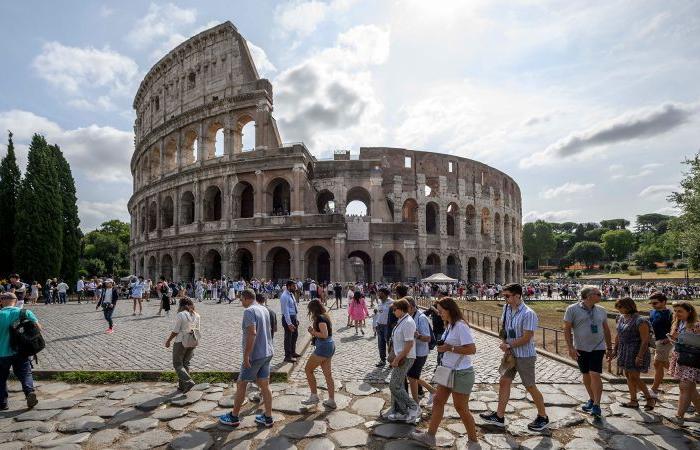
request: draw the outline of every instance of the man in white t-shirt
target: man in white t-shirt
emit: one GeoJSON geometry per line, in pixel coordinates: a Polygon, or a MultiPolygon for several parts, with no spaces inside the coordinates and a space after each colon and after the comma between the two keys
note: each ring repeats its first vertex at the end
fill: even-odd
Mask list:
{"type": "Polygon", "coordinates": [[[60,280],[60,282],[57,286],[58,293],[59,299],[59,303],[64,304],[66,303],[67,293],[69,286],[62,280],[60,280]]]}
{"type": "Polygon", "coordinates": [[[415,339],[416,325],[409,313],[410,306],[407,300],[401,299],[393,302],[393,312],[398,320],[392,332],[393,349],[395,357],[391,363],[392,371],[389,385],[392,398],[392,406],[386,417],[391,421],[404,421],[408,423],[415,423],[421,416],[421,409],[404,388],[404,381],[416,358],[415,339]]]}

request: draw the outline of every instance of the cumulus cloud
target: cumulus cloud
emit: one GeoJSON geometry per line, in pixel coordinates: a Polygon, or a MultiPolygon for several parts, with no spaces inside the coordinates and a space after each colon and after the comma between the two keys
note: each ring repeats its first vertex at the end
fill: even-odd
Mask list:
{"type": "Polygon", "coordinates": [[[545,199],[551,199],[556,198],[561,196],[565,196],[582,193],[589,192],[596,186],[592,183],[586,184],[581,184],[572,182],[568,182],[556,187],[546,189],[540,193],[540,196],[545,199]]]}
{"type": "Polygon", "coordinates": [[[576,156],[595,148],[629,141],[654,137],[671,131],[687,123],[697,111],[697,105],[667,103],[656,107],[626,113],[607,121],[602,122],[587,130],[575,132],[564,138],[559,140],[542,151],[520,160],[520,166],[524,168],[547,164],[560,159],[576,156]]]}
{"type": "Polygon", "coordinates": [[[324,21],[333,14],[341,13],[347,11],[354,2],[354,0],[333,0],[328,2],[312,0],[310,1],[294,1],[278,5],[275,10],[274,17],[275,22],[282,31],[288,33],[294,33],[301,37],[309,35],[324,21]]]}
{"type": "Polygon", "coordinates": [[[151,2],[147,14],[137,21],[127,35],[126,39],[133,47],[141,49],[145,48],[157,41],[164,39],[170,39],[171,36],[178,34],[183,27],[189,26],[195,23],[197,14],[195,9],[181,8],[171,3],[163,5],[159,5],[151,2]]]}
{"type": "Polygon", "coordinates": [[[642,190],[639,194],[639,197],[646,198],[650,198],[669,195],[673,191],[678,189],[678,185],[650,185],[642,190]]]}
{"type": "Polygon", "coordinates": [[[261,77],[266,77],[273,73],[277,71],[277,69],[273,63],[269,59],[265,51],[261,48],[249,41],[246,42],[256,67],[261,77]]]}
{"type": "Polygon", "coordinates": [[[276,113],[283,135],[292,140],[301,140],[320,151],[328,151],[330,147],[346,147],[356,143],[362,137],[369,135],[380,137],[384,131],[380,124],[379,117],[382,107],[372,86],[372,76],[369,67],[384,63],[389,53],[389,31],[372,25],[354,27],[339,36],[335,46],[315,53],[303,62],[280,73],[274,82],[276,89],[276,113]]]}
{"type": "Polygon", "coordinates": [[[664,166],[660,163],[649,163],[645,164],[638,168],[634,168],[628,167],[627,170],[624,170],[624,166],[620,165],[612,165],[616,167],[615,172],[619,172],[611,176],[611,179],[615,180],[618,179],[637,179],[649,176],[653,174],[655,169],[664,166]]]}
{"type": "Polygon", "coordinates": [[[82,200],[78,200],[78,206],[81,222],[81,227],[86,230],[90,230],[95,229],[106,220],[114,219],[118,219],[126,222],[130,222],[130,216],[126,207],[128,199],[124,198],[119,198],[111,202],[88,201],[82,200]]]}
{"type": "Polygon", "coordinates": [[[538,220],[542,220],[550,222],[562,222],[566,221],[573,220],[579,211],[577,210],[556,210],[554,211],[547,211],[543,212],[535,211],[531,211],[525,214],[523,218],[523,223],[532,222],[538,220]]]}

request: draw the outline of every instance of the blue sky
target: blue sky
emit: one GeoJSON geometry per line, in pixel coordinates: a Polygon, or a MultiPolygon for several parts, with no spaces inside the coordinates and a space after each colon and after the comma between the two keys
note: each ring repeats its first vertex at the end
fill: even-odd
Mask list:
{"type": "Polygon", "coordinates": [[[231,20],[248,41],[260,73],[272,81],[275,91],[275,112],[284,142],[303,141],[317,157],[327,157],[334,149],[367,146],[392,146],[448,153],[480,160],[512,175],[521,186],[525,219],[592,221],[651,212],[673,212],[664,197],[679,185],[683,159],[700,150],[700,3],[693,1],[478,1],[427,1],[300,0],[296,1],[102,2],[3,2],[0,6],[0,34],[3,69],[0,81],[0,130],[12,129],[23,167],[31,134],[37,130],[60,145],[70,161],[77,184],[82,227],[88,231],[110,217],[127,220],[126,203],[132,191],[128,163],[133,150],[133,97],[139,82],[153,63],[184,39],[216,23],[231,20]]]}

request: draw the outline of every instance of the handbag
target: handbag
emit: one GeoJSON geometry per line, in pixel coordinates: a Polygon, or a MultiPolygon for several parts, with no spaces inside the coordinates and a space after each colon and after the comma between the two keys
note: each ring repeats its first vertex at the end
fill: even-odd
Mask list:
{"type": "Polygon", "coordinates": [[[512,369],[516,367],[516,360],[514,355],[511,350],[503,354],[503,356],[498,370],[500,375],[503,376],[507,372],[512,369]]]}
{"type": "Polygon", "coordinates": [[[193,348],[197,347],[201,337],[200,327],[198,326],[195,328],[190,327],[190,331],[183,336],[182,345],[186,348],[193,348]]]}
{"type": "MultiPolygon", "coordinates": [[[[454,388],[454,379],[455,369],[444,366],[437,366],[432,378],[432,382],[450,389],[454,388]]],[[[457,368],[465,356],[465,355],[461,355],[454,366],[457,368]]]]}

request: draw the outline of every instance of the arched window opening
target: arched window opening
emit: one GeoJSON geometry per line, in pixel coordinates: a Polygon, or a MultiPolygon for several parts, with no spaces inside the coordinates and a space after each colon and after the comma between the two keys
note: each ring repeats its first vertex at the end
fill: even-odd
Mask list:
{"type": "Polygon", "coordinates": [[[422,274],[425,277],[432,275],[441,271],[441,264],[440,257],[434,253],[430,253],[426,259],[425,267],[423,267],[422,274]]]}
{"type": "Polygon", "coordinates": [[[165,277],[166,280],[173,281],[173,262],[172,257],[168,254],[162,255],[161,264],[161,276],[165,277]]]}
{"type": "Polygon", "coordinates": [[[505,268],[504,272],[505,276],[504,279],[505,283],[510,283],[512,282],[511,273],[511,265],[509,260],[505,260],[505,268]]]}
{"type": "Polygon", "coordinates": [[[406,223],[417,223],[418,219],[418,205],[415,199],[410,198],[405,201],[402,208],[402,221],[406,223]]]}
{"type": "Polygon", "coordinates": [[[181,198],[181,202],[180,221],[181,225],[187,225],[193,223],[195,214],[194,199],[192,192],[188,191],[183,193],[181,198]]]}
{"type": "Polygon", "coordinates": [[[319,246],[313,246],[306,254],[305,259],[307,263],[306,277],[314,280],[318,282],[330,282],[330,256],[327,250],[319,246]]]}
{"type": "Polygon", "coordinates": [[[286,249],[278,247],[270,251],[268,255],[268,261],[270,278],[279,282],[283,282],[291,277],[291,258],[289,253],[286,249]]]}
{"type": "Polygon", "coordinates": [[[290,214],[291,198],[291,191],[289,183],[285,179],[279,178],[275,178],[268,186],[268,195],[271,197],[268,203],[271,207],[270,215],[277,216],[285,216],[290,214]]]}
{"type": "Polygon", "coordinates": [[[317,199],[317,207],[319,214],[332,214],[336,212],[335,199],[333,193],[327,190],[323,190],[318,194],[317,199]]]}
{"type": "Polygon", "coordinates": [[[357,216],[371,216],[371,211],[370,207],[371,203],[371,197],[368,191],[361,187],[357,186],[350,189],[347,194],[346,203],[346,215],[357,216]]]}
{"type": "Polygon", "coordinates": [[[439,234],[439,225],[438,220],[439,208],[437,204],[433,202],[431,202],[426,205],[426,234],[439,234]]]}
{"type": "Polygon", "coordinates": [[[456,232],[456,226],[458,211],[458,207],[456,203],[450,203],[447,208],[446,217],[446,232],[448,236],[455,236],[456,232]]]}
{"type": "Polygon", "coordinates": [[[252,218],[254,215],[254,191],[252,185],[246,182],[239,182],[235,187],[233,191],[233,205],[232,209],[234,219],[241,218],[252,218]]]}
{"type": "Polygon", "coordinates": [[[396,251],[389,251],[383,256],[382,265],[382,271],[383,281],[388,282],[400,282],[404,280],[404,260],[402,255],[396,251]]]}
{"type": "Polygon", "coordinates": [[[222,205],[220,189],[216,186],[209,186],[205,191],[203,207],[204,207],[204,221],[216,221],[221,220],[222,205]]]}
{"type": "Polygon", "coordinates": [[[500,258],[497,258],[495,262],[495,283],[500,284],[504,283],[503,282],[503,272],[502,263],[500,258]]]}
{"type": "Polygon", "coordinates": [[[252,279],[253,275],[253,255],[249,250],[241,248],[236,251],[233,262],[233,279],[237,280],[241,279],[248,280],[252,279]]]}
{"type": "Polygon", "coordinates": [[[476,258],[472,257],[468,260],[468,268],[467,276],[468,282],[473,283],[477,282],[477,262],[476,258]]]}
{"type": "Polygon", "coordinates": [[[193,283],[195,276],[195,271],[194,260],[193,256],[189,253],[184,253],[180,258],[178,271],[180,280],[187,283],[193,283]]]}
{"type": "Polygon", "coordinates": [[[501,238],[501,220],[500,215],[499,213],[495,213],[494,220],[494,232],[495,244],[500,245],[502,241],[501,238]]]}
{"type": "Polygon", "coordinates": [[[482,282],[485,283],[492,283],[491,274],[491,263],[489,258],[485,257],[482,262],[482,282]]]}
{"type": "Polygon", "coordinates": [[[481,214],[481,235],[484,237],[489,236],[490,232],[490,213],[488,209],[487,208],[483,208],[481,214]]]}
{"type": "Polygon", "coordinates": [[[148,228],[149,232],[152,232],[156,230],[157,226],[157,217],[158,211],[156,202],[151,202],[150,206],[149,207],[148,228]]]}
{"type": "Polygon", "coordinates": [[[197,151],[198,143],[198,138],[197,133],[193,130],[188,130],[185,134],[183,147],[182,152],[183,165],[191,164],[197,161],[198,149],[197,151]]]}
{"type": "Polygon", "coordinates": [[[461,266],[459,258],[455,254],[450,254],[447,259],[447,275],[452,278],[458,279],[460,278],[461,266]]]}
{"type": "Polygon", "coordinates": [[[214,136],[214,156],[219,157],[224,155],[224,129],[220,127],[216,132],[214,136]]]}
{"type": "Polygon", "coordinates": [[[362,251],[353,251],[348,256],[349,262],[348,266],[350,271],[348,275],[351,281],[360,282],[371,282],[371,270],[372,264],[371,259],[368,254],[362,251]]]}
{"type": "Polygon", "coordinates": [[[164,158],[165,170],[169,172],[175,170],[177,167],[177,145],[174,139],[169,139],[166,143],[164,149],[164,158]]]}
{"type": "Polygon", "coordinates": [[[156,260],[155,256],[151,256],[148,261],[147,268],[147,275],[151,280],[155,280],[157,279],[156,268],[156,260]]]}
{"type": "Polygon", "coordinates": [[[174,222],[174,205],[172,197],[168,196],[163,199],[162,205],[162,215],[161,220],[163,228],[168,228],[173,226],[174,222]]]}
{"type": "Polygon", "coordinates": [[[204,278],[216,280],[221,279],[222,275],[221,264],[221,256],[219,252],[212,249],[207,252],[204,259],[204,278]]]}

